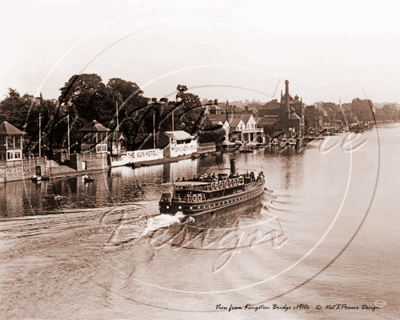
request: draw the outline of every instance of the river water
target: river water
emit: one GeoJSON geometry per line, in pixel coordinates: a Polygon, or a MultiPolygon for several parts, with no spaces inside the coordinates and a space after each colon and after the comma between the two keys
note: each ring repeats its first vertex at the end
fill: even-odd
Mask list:
{"type": "Polygon", "coordinates": [[[399,190],[400,124],[387,124],[359,135],[350,143],[351,136],[343,133],[312,144],[300,152],[293,151],[261,150],[251,154],[229,154],[135,169],[126,167],[114,168],[107,174],[96,174],[94,183],[85,183],[82,177],[62,178],[36,185],[29,181],[0,184],[0,212],[4,262],[2,266],[3,312],[16,318],[149,319],[250,319],[400,319],[398,300],[400,295],[398,259],[400,251],[399,214],[399,190]],[[266,178],[265,192],[261,199],[211,216],[199,217],[184,224],[178,218],[158,214],[158,203],[161,193],[170,191],[169,182],[179,178],[226,170],[233,156],[239,171],[263,171],[266,178]],[[261,306],[257,311],[246,305],[261,306]]]}

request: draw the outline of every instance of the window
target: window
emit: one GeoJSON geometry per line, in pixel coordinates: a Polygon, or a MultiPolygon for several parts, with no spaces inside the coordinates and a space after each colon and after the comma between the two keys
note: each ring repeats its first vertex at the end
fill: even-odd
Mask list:
{"type": "Polygon", "coordinates": [[[20,148],[21,141],[21,137],[19,136],[15,136],[15,148],[18,148],[16,149],[20,148]]]}
{"type": "Polygon", "coordinates": [[[7,152],[7,159],[10,160],[14,158],[13,156],[14,156],[13,152],[7,152]]]}
{"type": "Polygon", "coordinates": [[[15,159],[21,159],[21,152],[20,151],[16,151],[15,154],[15,159]]]}
{"type": "Polygon", "coordinates": [[[7,142],[7,147],[8,149],[12,149],[13,147],[13,137],[9,136],[8,135],[7,142]]]}
{"type": "Polygon", "coordinates": [[[5,136],[0,136],[0,147],[6,147],[6,141],[5,136]]]}

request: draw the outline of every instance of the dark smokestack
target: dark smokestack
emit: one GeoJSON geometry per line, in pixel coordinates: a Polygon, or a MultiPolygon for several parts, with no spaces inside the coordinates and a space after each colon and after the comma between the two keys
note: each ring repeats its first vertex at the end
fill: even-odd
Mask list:
{"type": "Polygon", "coordinates": [[[234,176],[236,174],[236,170],[235,159],[230,159],[231,172],[234,176]]]}
{"type": "Polygon", "coordinates": [[[286,110],[288,113],[288,115],[290,115],[290,111],[289,96],[289,81],[287,80],[285,80],[285,104],[286,110]]]}

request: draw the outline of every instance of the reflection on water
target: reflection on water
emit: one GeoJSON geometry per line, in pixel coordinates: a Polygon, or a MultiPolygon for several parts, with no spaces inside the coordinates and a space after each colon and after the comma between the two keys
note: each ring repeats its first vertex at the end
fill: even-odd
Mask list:
{"type": "MultiPolygon", "coordinates": [[[[150,201],[158,201],[161,193],[165,190],[169,190],[170,186],[163,184],[183,178],[187,179],[207,173],[216,172],[229,172],[231,157],[237,157],[237,167],[239,172],[265,170],[267,157],[262,150],[250,155],[230,154],[223,154],[193,160],[189,159],[176,162],[152,166],[143,166],[138,168],[122,167],[114,168],[104,173],[94,173],[95,182],[85,182],[82,176],[59,178],[49,181],[43,181],[37,184],[29,180],[6,183],[0,185],[0,216],[5,217],[12,217],[52,213],[75,208],[90,208],[108,206],[125,203],[130,203],[141,200],[150,201]]],[[[287,171],[286,175],[290,175],[290,166],[298,167],[302,164],[291,164],[292,160],[285,160],[286,164],[282,169],[287,171]]]]}

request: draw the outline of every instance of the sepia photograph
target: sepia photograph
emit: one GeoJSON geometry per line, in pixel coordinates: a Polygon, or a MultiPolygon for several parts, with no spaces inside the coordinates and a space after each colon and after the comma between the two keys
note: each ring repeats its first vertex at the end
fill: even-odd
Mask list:
{"type": "Polygon", "coordinates": [[[97,319],[275,319],[280,320],[399,319],[400,193],[400,33],[397,7],[393,1],[291,1],[76,0],[5,0],[0,3],[0,234],[0,319],[97,319]]]}

